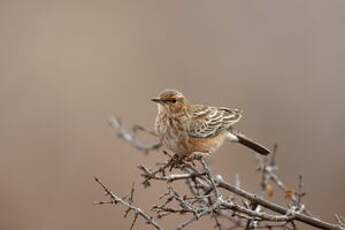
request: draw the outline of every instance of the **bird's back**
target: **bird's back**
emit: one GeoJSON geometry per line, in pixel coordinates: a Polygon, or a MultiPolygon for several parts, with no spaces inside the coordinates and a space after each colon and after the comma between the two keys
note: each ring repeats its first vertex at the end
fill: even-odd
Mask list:
{"type": "Polygon", "coordinates": [[[225,130],[227,130],[234,124],[238,122],[241,118],[241,111],[238,109],[231,109],[224,107],[217,107],[201,105],[192,105],[189,110],[190,112],[191,120],[189,128],[189,136],[197,138],[205,138],[217,136],[220,133],[225,130]]]}

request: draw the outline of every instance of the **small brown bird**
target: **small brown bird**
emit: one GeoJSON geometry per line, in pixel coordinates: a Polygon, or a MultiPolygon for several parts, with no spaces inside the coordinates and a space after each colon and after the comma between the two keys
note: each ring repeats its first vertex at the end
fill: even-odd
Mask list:
{"type": "Polygon", "coordinates": [[[240,110],[236,109],[231,109],[223,107],[217,107],[202,105],[194,105],[189,103],[182,93],[176,90],[165,90],[160,93],[158,98],[151,99],[158,104],[158,114],[155,121],[155,131],[160,138],[162,143],[170,150],[181,157],[187,157],[194,153],[210,154],[216,151],[223,143],[227,139],[233,142],[240,143],[261,154],[266,155],[270,153],[268,149],[239,133],[234,131],[232,126],[239,121],[242,115],[240,110]]]}

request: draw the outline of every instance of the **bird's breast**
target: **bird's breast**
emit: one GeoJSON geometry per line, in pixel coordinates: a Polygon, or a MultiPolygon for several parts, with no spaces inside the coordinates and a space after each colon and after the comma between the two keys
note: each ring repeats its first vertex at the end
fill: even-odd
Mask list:
{"type": "Polygon", "coordinates": [[[187,151],[187,146],[184,144],[187,143],[188,137],[188,120],[184,117],[170,116],[166,114],[159,114],[156,119],[155,128],[156,132],[160,137],[163,144],[169,149],[175,153],[179,154],[187,151]]]}

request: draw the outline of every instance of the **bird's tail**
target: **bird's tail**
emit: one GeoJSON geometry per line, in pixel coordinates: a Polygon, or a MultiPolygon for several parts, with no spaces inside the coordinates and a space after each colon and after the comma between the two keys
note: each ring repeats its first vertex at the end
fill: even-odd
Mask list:
{"type": "Polygon", "coordinates": [[[253,140],[238,132],[232,132],[232,136],[233,134],[236,138],[236,140],[235,141],[249,148],[262,155],[268,155],[271,151],[267,148],[253,140]]]}

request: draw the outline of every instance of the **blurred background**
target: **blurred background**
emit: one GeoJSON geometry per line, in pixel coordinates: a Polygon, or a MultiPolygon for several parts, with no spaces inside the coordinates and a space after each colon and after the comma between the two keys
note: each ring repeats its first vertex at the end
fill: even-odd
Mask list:
{"type": "MultiPolygon", "coordinates": [[[[345,89],[345,2],[341,0],[328,1],[318,0],[266,1],[168,1],[148,0],[144,1],[68,0],[57,1],[35,0],[0,0],[0,7],[0,184],[0,228],[5,230],[34,229],[128,229],[131,220],[122,218],[124,208],[107,206],[92,206],[93,202],[104,198],[102,189],[93,181],[93,176],[98,176],[118,194],[126,195],[134,181],[137,185],[136,204],[146,210],[165,189],[165,185],[157,183],[148,189],[143,189],[136,165],[140,163],[150,166],[163,158],[159,152],[146,156],[115,137],[105,121],[112,114],[120,116],[127,127],[137,123],[151,129],[156,113],[156,106],[148,100],[166,88],[178,88],[193,102],[240,108],[244,109],[244,118],[236,127],[248,135],[269,146],[279,143],[278,162],[279,174],[289,187],[296,188],[299,174],[303,175],[307,195],[304,201],[315,215],[332,222],[335,213],[345,214],[345,156],[343,143],[345,135],[345,89]]],[[[210,160],[215,173],[220,173],[229,181],[234,182],[236,173],[240,175],[242,187],[253,192],[259,192],[260,177],[256,172],[256,157],[251,151],[237,145],[226,144],[210,160]]],[[[163,225],[170,229],[188,217],[181,217],[164,219],[163,225]]],[[[206,218],[189,229],[211,229],[210,220],[206,218]]],[[[136,229],[151,229],[141,221],[136,229]]],[[[278,195],[274,198],[284,205],[284,199],[278,195]]]]}

